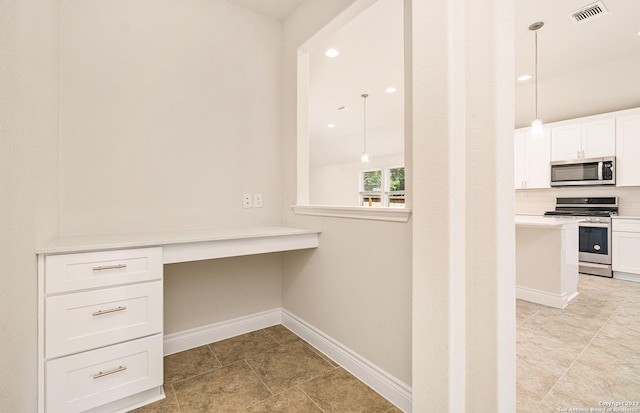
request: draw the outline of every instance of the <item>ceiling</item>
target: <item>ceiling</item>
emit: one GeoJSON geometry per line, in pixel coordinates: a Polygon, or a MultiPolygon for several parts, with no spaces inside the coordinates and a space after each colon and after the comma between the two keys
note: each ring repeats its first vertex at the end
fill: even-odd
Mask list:
{"type": "MultiPolygon", "coordinates": [[[[515,76],[534,72],[534,34],[528,28],[531,23],[541,21],[546,24],[538,31],[538,115],[546,123],[566,119],[640,106],[640,19],[640,0],[601,0],[608,12],[579,24],[572,23],[567,14],[592,4],[596,0],[515,0],[514,32],[515,42],[515,76]]],[[[402,2],[395,0],[380,0],[364,13],[316,48],[310,56],[312,86],[310,100],[312,165],[341,162],[362,151],[362,131],[364,120],[361,93],[367,93],[367,134],[368,150],[372,155],[402,151],[402,14],[397,12],[402,2]],[[339,49],[342,55],[332,59],[323,56],[324,48],[330,46],[339,49]],[[399,89],[392,96],[382,91],[391,84],[399,89]],[[326,128],[328,123],[336,124],[335,128],[326,128]],[[345,105],[351,110],[337,111],[345,105]]],[[[523,82],[515,79],[515,127],[527,127],[535,116],[535,79],[523,82]]],[[[304,0],[227,0],[281,21],[304,0]]]]}
{"type": "Polygon", "coordinates": [[[232,3],[244,7],[258,13],[279,21],[283,22],[295,8],[296,8],[305,0],[226,0],[232,3]]]}

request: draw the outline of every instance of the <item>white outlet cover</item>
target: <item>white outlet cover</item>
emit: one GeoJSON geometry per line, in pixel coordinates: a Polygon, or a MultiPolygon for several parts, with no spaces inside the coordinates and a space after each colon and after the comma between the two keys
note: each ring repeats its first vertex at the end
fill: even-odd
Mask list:
{"type": "Polygon", "coordinates": [[[252,194],[250,193],[243,193],[243,204],[242,202],[243,208],[252,208],[253,206],[252,201],[252,194]]]}
{"type": "Polygon", "coordinates": [[[258,193],[254,194],[254,206],[257,208],[262,208],[263,206],[263,196],[261,193],[258,193]]]}

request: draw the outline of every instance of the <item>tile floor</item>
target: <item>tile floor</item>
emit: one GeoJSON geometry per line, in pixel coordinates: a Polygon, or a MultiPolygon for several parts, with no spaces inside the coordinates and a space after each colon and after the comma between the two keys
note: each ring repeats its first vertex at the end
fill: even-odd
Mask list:
{"type": "MultiPolygon", "coordinates": [[[[640,402],[640,283],[636,283],[593,276],[580,275],[579,288],[580,295],[563,310],[517,300],[517,413],[540,413],[566,411],[596,411],[601,402],[640,402]]],[[[247,412],[334,413],[397,413],[401,411],[284,327],[279,325],[165,357],[165,400],[137,409],[137,413],[247,412]]],[[[640,412],[640,406],[631,404],[626,412],[640,412]]]]}
{"type": "Polygon", "coordinates": [[[400,413],[401,411],[283,326],[279,325],[165,357],[164,366],[166,399],[136,410],[135,413],[231,413],[235,412],[258,413],[267,412],[316,413],[400,413]]]}
{"type": "Polygon", "coordinates": [[[640,283],[631,282],[594,276],[580,275],[578,290],[581,294],[562,310],[517,300],[517,413],[539,413],[567,411],[599,411],[602,402],[628,402],[627,410],[609,410],[617,411],[640,412],[640,283]]]}

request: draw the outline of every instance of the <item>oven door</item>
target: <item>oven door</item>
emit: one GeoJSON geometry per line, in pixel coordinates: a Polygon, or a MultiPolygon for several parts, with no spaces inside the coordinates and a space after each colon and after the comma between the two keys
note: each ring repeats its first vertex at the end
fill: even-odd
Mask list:
{"type": "Polygon", "coordinates": [[[610,223],[596,223],[584,222],[579,224],[579,261],[584,262],[588,262],[604,264],[611,264],[611,256],[610,252],[611,238],[610,223]]]}

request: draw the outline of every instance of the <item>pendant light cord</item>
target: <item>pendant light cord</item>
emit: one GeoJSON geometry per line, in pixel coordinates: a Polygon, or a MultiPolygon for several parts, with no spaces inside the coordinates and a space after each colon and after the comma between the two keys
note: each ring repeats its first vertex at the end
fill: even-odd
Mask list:
{"type": "Polygon", "coordinates": [[[364,135],[363,133],[364,139],[364,144],[363,153],[366,153],[366,99],[368,96],[368,94],[362,94],[361,96],[363,99],[363,121],[364,135]]]}
{"type": "Polygon", "coordinates": [[[538,119],[538,32],[539,31],[535,30],[535,74],[534,72],[535,78],[535,119],[538,119]]]}

